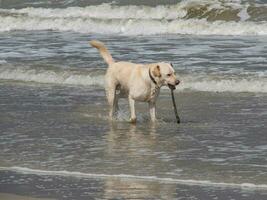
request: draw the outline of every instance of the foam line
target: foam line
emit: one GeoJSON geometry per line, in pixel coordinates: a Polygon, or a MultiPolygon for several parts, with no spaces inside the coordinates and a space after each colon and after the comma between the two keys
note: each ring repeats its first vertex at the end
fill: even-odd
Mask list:
{"type": "Polygon", "coordinates": [[[4,67],[0,67],[0,80],[19,81],[28,82],[32,82],[48,84],[70,85],[93,86],[98,85],[103,86],[104,84],[104,79],[103,75],[96,75],[92,76],[90,73],[79,70],[74,71],[68,70],[45,70],[27,69],[22,67],[20,68],[4,67]]]}
{"type": "MultiPolygon", "coordinates": [[[[49,69],[51,70],[45,69],[39,70],[32,68],[2,66],[0,69],[0,80],[31,82],[41,83],[48,84],[52,84],[82,86],[97,86],[104,87],[104,75],[103,73],[96,75],[90,73],[92,72],[81,71],[83,70],[78,69],[74,71],[65,69],[55,70],[49,69]]],[[[240,92],[263,93],[267,93],[267,79],[265,76],[261,77],[254,75],[250,77],[245,77],[239,76],[234,78],[221,75],[218,75],[218,77],[214,77],[208,74],[201,75],[194,74],[186,75],[180,74],[179,79],[183,81],[176,89],[180,91],[189,90],[196,91],[219,92],[240,92]]]]}
{"type": "Polygon", "coordinates": [[[139,180],[140,181],[150,181],[166,183],[171,183],[187,185],[205,186],[220,187],[234,188],[249,189],[254,189],[267,190],[267,185],[265,184],[242,183],[232,183],[218,182],[214,182],[207,180],[201,180],[183,179],[169,178],[165,178],[154,176],[141,176],[122,174],[98,174],[78,172],[62,171],[54,171],[44,170],[32,169],[23,167],[19,167],[13,166],[15,167],[0,167],[0,170],[5,171],[10,171],[19,173],[24,174],[44,175],[55,176],[71,177],[82,178],[102,178],[100,179],[112,178],[123,179],[131,181],[139,180]]]}

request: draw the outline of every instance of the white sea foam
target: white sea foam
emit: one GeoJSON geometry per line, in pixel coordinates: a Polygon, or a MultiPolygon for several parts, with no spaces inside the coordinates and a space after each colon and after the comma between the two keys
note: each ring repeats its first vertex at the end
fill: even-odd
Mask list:
{"type": "Polygon", "coordinates": [[[241,10],[238,14],[238,16],[239,16],[241,21],[245,21],[249,19],[250,17],[250,16],[247,11],[248,8],[247,7],[242,9],[241,10]]]}
{"type": "Polygon", "coordinates": [[[26,8],[18,10],[12,9],[10,13],[15,13],[26,14],[32,17],[55,18],[74,18],[79,17],[84,18],[107,19],[130,19],[128,18],[135,19],[175,19],[184,17],[187,12],[183,10],[183,6],[179,5],[179,4],[171,6],[158,6],[154,7],[142,6],[113,6],[109,4],[102,4],[97,6],[77,7],[70,7],[63,9],[54,9],[32,8],[26,8]]]}
{"type": "Polygon", "coordinates": [[[53,176],[78,177],[76,178],[112,178],[130,180],[134,181],[138,180],[143,181],[153,181],[167,183],[172,183],[188,185],[197,185],[204,186],[221,187],[238,188],[247,189],[254,189],[267,190],[267,185],[265,184],[242,183],[233,183],[219,182],[215,182],[207,180],[201,180],[185,179],[169,178],[153,176],[145,176],[122,174],[103,174],[87,173],[81,172],[59,171],[54,171],[46,170],[32,169],[23,167],[19,167],[13,166],[15,167],[0,167],[0,170],[7,171],[11,171],[24,174],[46,175],[53,176]]]}
{"type": "Polygon", "coordinates": [[[215,79],[210,79],[210,77],[188,76],[184,76],[186,77],[181,77],[182,83],[176,88],[179,90],[193,90],[198,91],[219,92],[248,92],[263,93],[267,93],[267,78],[255,78],[257,77],[251,78],[239,77],[234,79],[234,78],[215,79]]]}
{"type": "Polygon", "coordinates": [[[0,9],[0,31],[25,30],[44,30],[71,31],[83,33],[117,34],[132,35],[170,34],[185,34],[208,35],[267,35],[267,22],[246,21],[251,17],[247,12],[248,6],[237,4],[223,4],[219,1],[196,1],[187,0],[174,5],[160,5],[155,7],[141,6],[115,6],[108,4],[104,4],[95,6],[81,7],[72,7],[59,9],[39,8],[7,9],[0,9]],[[236,9],[236,14],[235,19],[229,21],[227,17],[223,20],[224,16],[210,21],[209,15],[214,16],[220,15],[226,9],[236,9]],[[202,6],[204,11],[200,16],[190,13],[193,8],[197,10],[198,6],[202,6]],[[207,18],[201,17],[207,15],[207,18]],[[210,14],[205,12],[212,12],[210,14]]]}
{"type": "Polygon", "coordinates": [[[71,71],[63,70],[58,72],[51,70],[36,70],[32,69],[16,68],[0,68],[0,80],[12,80],[16,81],[33,82],[42,83],[55,84],[76,85],[89,86],[98,85],[103,86],[104,84],[104,80],[103,75],[93,76],[89,74],[73,72],[71,71]]]}
{"type": "Polygon", "coordinates": [[[219,21],[209,22],[204,19],[192,19],[184,20],[182,19],[169,21],[167,20],[139,19],[112,19],[106,20],[86,18],[49,18],[27,17],[23,17],[19,18],[15,17],[0,17],[0,31],[25,30],[29,31],[34,30],[44,30],[67,31],[71,31],[83,33],[119,34],[130,35],[141,35],[164,34],[184,34],[207,35],[267,35],[267,23],[245,22],[227,22],[219,21]]]}
{"type": "MultiPolygon", "coordinates": [[[[75,70],[76,71],[63,69],[59,70],[34,69],[30,68],[16,67],[0,67],[0,80],[20,81],[27,82],[31,82],[53,84],[85,86],[97,86],[104,87],[104,74],[93,75],[91,72],[75,70]]],[[[180,75],[179,78],[182,82],[177,88],[178,91],[192,90],[195,91],[222,92],[246,92],[263,93],[267,93],[267,80],[266,76],[243,76],[245,77],[240,76],[233,78],[228,77],[224,76],[218,76],[214,77],[210,75],[206,74],[201,75],[193,74],[188,75],[180,75]]]]}

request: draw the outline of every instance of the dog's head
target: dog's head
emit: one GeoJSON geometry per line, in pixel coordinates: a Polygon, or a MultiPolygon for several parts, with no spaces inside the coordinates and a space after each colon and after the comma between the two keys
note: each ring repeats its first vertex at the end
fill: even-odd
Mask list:
{"type": "Polygon", "coordinates": [[[154,77],[156,77],[158,82],[162,85],[169,86],[170,89],[175,89],[176,87],[180,82],[177,78],[174,70],[172,64],[166,63],[160,62],[162,63],[156,63],[152,68],[152,72],[154,77]]]}

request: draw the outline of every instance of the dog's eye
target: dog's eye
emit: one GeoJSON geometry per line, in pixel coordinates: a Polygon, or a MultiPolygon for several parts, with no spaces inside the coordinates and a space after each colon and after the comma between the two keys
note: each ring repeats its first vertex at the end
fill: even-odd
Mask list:
{"type": "Polygon", "coordinates": [[[168,77],[172,76],[170,75],[172,74],[167,74],[168,77]]]}

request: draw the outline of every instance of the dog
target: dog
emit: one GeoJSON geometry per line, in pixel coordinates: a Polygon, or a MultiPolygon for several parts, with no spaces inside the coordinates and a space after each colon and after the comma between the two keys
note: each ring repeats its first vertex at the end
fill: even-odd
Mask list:
{"type": "Polygon", "coordinates": [[[170,89],[176,89],[176,87],[180,82],[176,77],[175,72],[171,63],[167,63],[163,62],[148,64],[139,64],[128,62],[123,61],[115,62],[108,50],[102,42],[95,40],[88,42],[94,47],[98,49],[101,55],[105,61],[108,65],[105,77],[105,89],[108,102],[110,109],[109,115],[111,119],[118,110],[118,98],[128,98],[129,102],[130,110],[130,120],[132,123],[136,123],[135,101],[148,102],[151,120],[152,122],[156,122],[156,101],[159,94],[161,86],[169,86],[170,89]]]}

